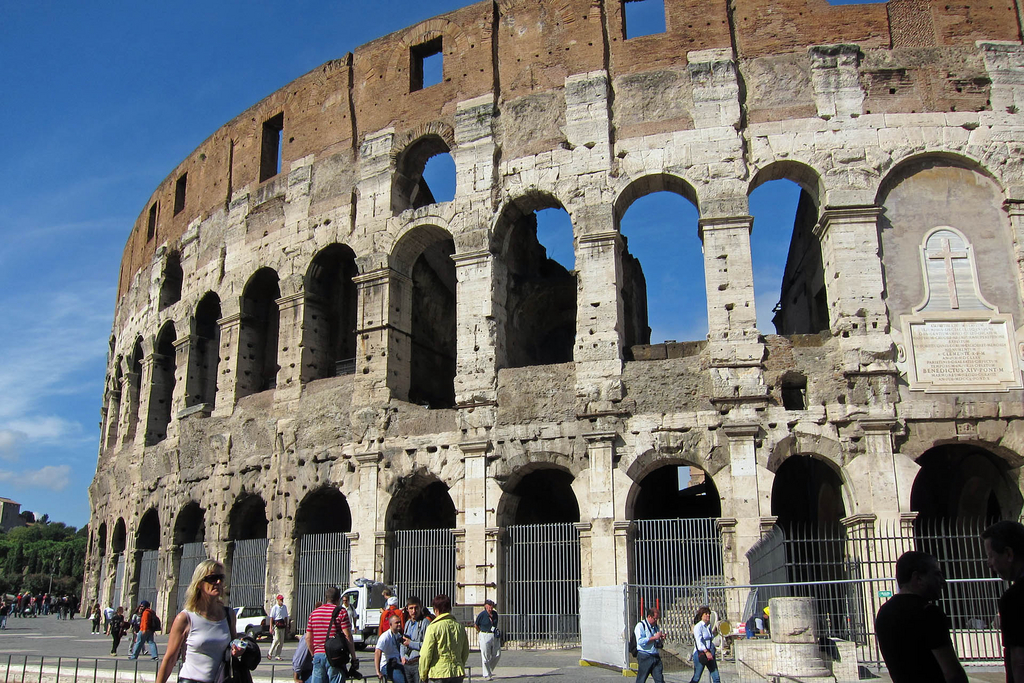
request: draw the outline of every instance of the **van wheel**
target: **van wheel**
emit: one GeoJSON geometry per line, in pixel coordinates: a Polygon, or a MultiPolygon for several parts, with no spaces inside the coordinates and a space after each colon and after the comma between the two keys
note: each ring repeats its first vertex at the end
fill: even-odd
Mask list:
{"type": "Polygon", "coordinates": [[[354,644],[356,649],[360,651],[364,651],[366,650],[368,645],[367,644],[364,639],[364,641],[362,642],[357,642],[354,644]]]}
{"type": "Polygon", "coordinates": [[[253,626],[247,626],[245,630],[245,635],[256,641],[258,634],[253,626]]]}

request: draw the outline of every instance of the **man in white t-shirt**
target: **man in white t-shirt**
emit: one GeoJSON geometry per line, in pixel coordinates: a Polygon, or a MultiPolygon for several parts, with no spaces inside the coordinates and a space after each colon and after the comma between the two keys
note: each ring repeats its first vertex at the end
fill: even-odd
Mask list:
{"type": "Polygon", "coordinates": [[[270,614],[270,618],[273,630],[273,641],[268,655],[270,659],[282,660],[281,652],[286,635],[288,623],[288,611],[284,603],[284,597],[280,594],[276,596],[276,603],[272,608],[270,614]]]}
{"type": "Polygon", "coordinates": [[[389,630],[377,639],[374,655],[375,659],[375,670],[380,678],[397,683],[405,683],[405,672],[401,660],[401,646],[404,640],[401,618],[397,615],[391,615],[389,622],[389,630]]]}

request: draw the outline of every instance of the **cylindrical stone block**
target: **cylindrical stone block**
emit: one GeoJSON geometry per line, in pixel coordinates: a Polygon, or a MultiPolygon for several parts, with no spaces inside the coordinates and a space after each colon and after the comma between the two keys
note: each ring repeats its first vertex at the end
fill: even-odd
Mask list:
{"type": "Polygon", "coordinates": [[[770,599],[770,629],[772,641],[776,643],[790,643],[817,644],[816,619],[815,602],[813,598],[797,597],[786,597],[770,599]]]}

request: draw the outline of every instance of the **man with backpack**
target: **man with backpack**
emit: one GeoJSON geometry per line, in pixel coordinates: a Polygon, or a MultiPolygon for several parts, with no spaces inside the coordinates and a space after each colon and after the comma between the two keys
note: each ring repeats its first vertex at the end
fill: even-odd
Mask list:
{"type": "Polygon", "coordinates": [[[342,650],[347,652],[353,665],[357,663],[356,653],[352,637],[351,625],[347,611],[340,604],[340,590],[332,585],[326,590],[324,603],[311,613],[307,621],[305,638],[307,647],[313,658],[313,668],[311,683],[343,683],[345,679],[345,658],[336,656],[337,640],[342,640],[342,650]]]}
{"type": "Polygon", "coordinates": [[[157,646],[155,642],[154,635],[159,626],[159,622],[154,611],[150,607],[150,603],[144,599],[140,604],[139,608],[140,620],[139,632],[134,644],[131,654],[128,658],[132,660],[136,659],[141,651],[144,644],[148,643],[150,655],[152,660],[157,660],[159,656],[157,646]]]}
{"type": "Polygon", "coordinates": [[[660,650],[664,645],[665,633],[661,631],[657,623],[658,615],[658,610],[649,608],[644,619],[640,620],[634,628],[634,635],[636,643],[636,655],[638,664],[637,677],[637,683],[645,683],[649,675],[654,679],[655,683],[664,683],[663,672],[663,665],[660,654],[660,650]]]}

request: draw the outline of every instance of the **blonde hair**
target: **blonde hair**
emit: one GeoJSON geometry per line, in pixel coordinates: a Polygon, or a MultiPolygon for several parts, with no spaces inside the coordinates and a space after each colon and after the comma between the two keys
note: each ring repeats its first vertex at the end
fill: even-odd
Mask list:
{"type": "Polygon", "coordinates": [[[201,585],[204,579],[211,574],[218,573],[224,573],[224,564],[216,560],[208,559],[200,563],[195,569],[192,576],[191,581],[187,589],[183,609],[193,612],[199,611],[203,604],[203,594],[201,590],[201,585]]]}

